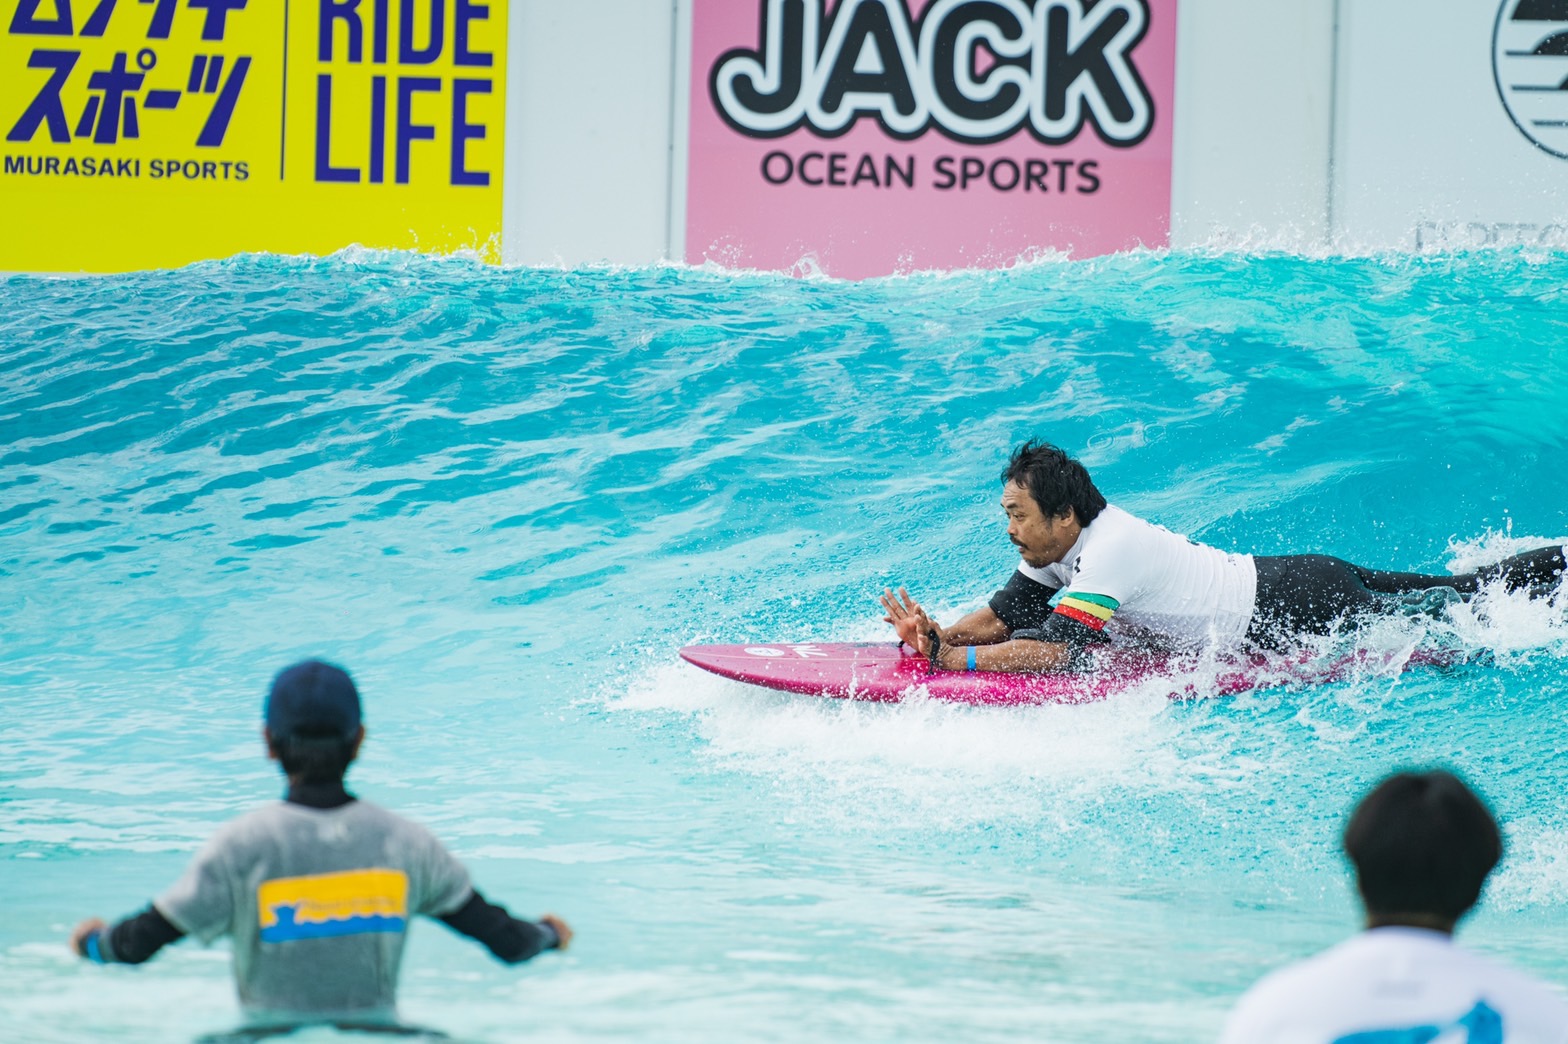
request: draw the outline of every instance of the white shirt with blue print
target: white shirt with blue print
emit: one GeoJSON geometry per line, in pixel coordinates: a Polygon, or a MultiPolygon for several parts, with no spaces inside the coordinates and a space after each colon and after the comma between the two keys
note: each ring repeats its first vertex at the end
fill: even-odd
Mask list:
{"type": "Polygon", "coordinates": [[[1230,1014],[1221,1038],[1222,1044],[1568,1044],[1568,1002],[1556,991],[1520,972],[1462,949],[1443,933],[1412,928],[1386,927],[1368,930],[1318,955],[1268,975],[1246,992],[1230,1014]]]}

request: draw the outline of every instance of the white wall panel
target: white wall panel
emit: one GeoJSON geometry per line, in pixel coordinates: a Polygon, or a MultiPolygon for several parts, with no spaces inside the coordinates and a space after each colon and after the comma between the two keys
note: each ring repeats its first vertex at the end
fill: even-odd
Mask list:
{"type": "Polygon", "coordinates": [[[1172,201],[1172,245],[1179,249],[1207,245],[1303,250],[1321,246],[1327,238],[1328,167],[1331,142],[1334,4],[1329,0],[1179,0],[1176,107],[1172,201]]]}
{"type": "MultiPolygon", "coordinates": [[[[1538,241],[1568,246],[1568,162],[1537,147],[1516,127],[1500,97],[1493,70],[1493,34],[1501,4],[1496,0],[1355,0],[1342,3],[1339,103],[1337,126],[1334,217],[1336,245],[1348,250],[1462,249],[1538,241]]],[[[1556,82],[1568,74],[1568,60],[1546,61],[1542,75],[1556,82]]],[[[1554,27],[1541,23],[1539,36],[1548,36],[1554,27]]]]}
{"type": "Polygon", "coordinates": [[[649,263],[668,256],[675,31],[675,5],[669,0],[514,0],[511,6],[509,91],[503,257],[510,264],[649,263]]]}

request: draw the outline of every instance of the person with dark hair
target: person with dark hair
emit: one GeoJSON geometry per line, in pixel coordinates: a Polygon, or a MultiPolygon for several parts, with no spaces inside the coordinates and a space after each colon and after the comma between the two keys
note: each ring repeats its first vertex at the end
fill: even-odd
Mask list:
{"type": "Polygon", "coordinates": [[[269,756],[280,762],[289,784],[285,798],[232,821],[211,838],[179,880],[140,913],[108,926],[97,918],[80,923],[70,938],[72,951],[94,962],[138,964],[187,933],[209,941],[226,934],[233,939],[233,966],[240,1002],[250,1025],[280,1032],[299,1025],[329,1023],[344,1028],[397,1029],[394,992],[410,917],[424,913],[481,942],[500,960],[520,964],[547,949],[565,949],[573,934],[565,922],[549,914],[534,922],[518,919],[485,899],[473,886],[465,869],[428,830],[348,793],[343,778],[365,738],[358,692],[348,673],[333,665],[312,659],[283,669],[274,679],[265,706],[263,732],[269,756]]]}
{"type": "Polygon", "coordinates": [[[1543,594],[1556,588],[1568,566],[1563,546],[1542,547],[1473,572],[1450,576],[1372,570],[1326,555],[1257,556],[1220,551],[1137,518],[1107,502],[1082,464],[1052,444],[1030,441],[1016,448],[1001,476],[1008,535],[1023,559],[1009,581],[985,606],[944,629],[904,590],[885,589],[879,601],[900,639],[930,659],[934,670],[1067,671],[1087,662],[1085,651],[1114,637],[1128,643],[1186,651],[1206,648],[1278,650],[1346,623],[1393,612],[1431,612],[1480,593],[1489,583],[1543,594]]]}
{"type": "Polygon", "coordinates": [[[1533,978],[1455,946],[1452,937],[1456,924],[1477,903],[1485,880],[1503,854],[1498,826],[1483,802],[1454,775],[1442,770],[1398,773],[1384,780],[1359,803],[1344,832],[1343,846],[1353,866],[1366,914],[1367,930],[1319,955],[1266,976],[1246,992],[1230,1014],[1221,1044],[1291,1041],[1331,1044],[1402,1044],[1449,1039],[1480,1044],[1568,1042],[1568,1002],[1533,978]]]}

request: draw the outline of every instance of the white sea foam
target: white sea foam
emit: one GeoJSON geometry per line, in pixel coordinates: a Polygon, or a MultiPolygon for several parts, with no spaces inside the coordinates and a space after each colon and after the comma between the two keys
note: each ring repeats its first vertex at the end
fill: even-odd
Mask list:
{"type": "MultiPolygon", "coordinates": [[[[1497,590],[1437,617],[1386,618],[1318,641],[1314,656],[1249,667],[1258,688],[1232,698],[1205,698],[1227,690],[1238,665],[1211,653],[1092,705],[968,706],[928,698],[917,687],[896,705],[782,694],[709,675],[683,663],[654,662],[629,678],[608,700],[616,712],[670,712],[690,720],[702,755],[713,769],[765,779],[816,807],[837,809],[842,817],[950,828],[982,821],[1068,825],[1081,811],[1109,799],[1138,801],[1138,795],[1203,795],[1234,787],[1263,786],[1292,772],[1290,762],[1311,754],[1290,737],[1303,731],[1321,745],[1344,749],[1363,742],[1372,726],[1401,716],[1397,705],[1410,684],[1450,692],[1427,662],[1434,655],[1451,664],[1483,657],[1509,663],[1568,656],[1568,616],[1561,602],[1497,590]]],[[[885,640],[883,624],[869,622],[831,640],[885,640]]],[[[940,606],[942,618],[960,615],[965,606],[940,606]]],[[[1517,545],[1487,545],[1494,558],[1517,545]]]]}
{"type": "Polygon", "coordinates": [[[1094,705],[1001,707],[971,706],[930,699],[918,688],[895,704],[781,694],[709,675],[683,663],[658,665],[637,676],[610,704],[616,711],[673,712],[690,718],[703,755],[714,771],[735,772],[766,780],[814,810],[840,820],[950,829],[979,822],[1039,825],[1043,819],[1065,830],[1084,808],[1102,802],[1109,793],[1194,794],[1238,784],[1259,768],[1259,761],[1231,749],[1239,734],[1221,729],[1197,742],[1192,715],[1171,713],[1168,679],[1153,679],[1094,705]]]}
{"type": "Polygon", "coordinates": [[[1505,856],[1498,873],[1488,883],[1485,899],[1487,906],[1510,910],[1521,910],[1536,906],[1561,908],[1568,900],[1568,830],[1559,826],[1545,826],[1534,816],[1522,821],[1504,825],[1506,845],[1505,856]]]}

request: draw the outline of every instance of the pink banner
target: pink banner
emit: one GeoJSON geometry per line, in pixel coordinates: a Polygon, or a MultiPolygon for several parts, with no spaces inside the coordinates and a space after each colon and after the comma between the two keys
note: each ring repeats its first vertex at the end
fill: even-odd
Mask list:
{"type": "Polygon", "coordinates": [[[1176,0],[694,0],[686,258],[740,268],[811,271],[850,279],[918,270],[998,266],[1053,250],[1081,257],[1169,244],[1176,0]]]}

